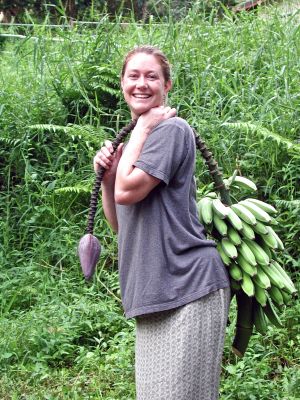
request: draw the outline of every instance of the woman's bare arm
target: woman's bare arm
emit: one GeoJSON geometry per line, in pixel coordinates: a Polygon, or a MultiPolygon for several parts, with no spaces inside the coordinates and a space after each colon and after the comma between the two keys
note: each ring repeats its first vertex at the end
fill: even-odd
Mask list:
{"type": "Polygon", "coordinates": [[[140,169],[133,166],[133,165],[138,158],[141,152],[148,135],[151,134],[152,129],[160,122],[176,115],[176,109],[168,107],[155,107],[140,116],[136,125],[131,134],[130,139],[122,156],[118,165],[117,170],[115,188],[115,202],[124,205],[133,204],[145,198],[153,188],[160,183],[159,179],[148,174],[140,169]]]}
{"type": "Polygon", "coordinates": [[[114,184],[112,185],[106,184],[102,184],[102,204],[104,213],[107,220],[112,229],[117,233],[118,231],[118,223],[116,211],[115,201],[115,197],[114,184]]]}
{"type": "Polygon", "coordinates": [[[94,169],[96,174],[100,167],[104,167],[106,171],[103,177],[102,184],[102,204],[104,213],[107,220],[114,231],[118,233],[118,225],[115,202],[115,186],[116,172],[118,164],[122,154],[123,144],[119,146],[115,154],[113,155],[113,150],[112,143],[107,140],[104,145],[96,155],[94,158],[94,169]]]}

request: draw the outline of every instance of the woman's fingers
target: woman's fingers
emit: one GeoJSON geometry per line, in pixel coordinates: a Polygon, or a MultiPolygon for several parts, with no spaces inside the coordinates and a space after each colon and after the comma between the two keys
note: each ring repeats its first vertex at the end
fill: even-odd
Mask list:
{"type": "Polygon", "coordinates": [[[177,112],[176,108],[166,107],[166,113],[169,119],[169,117],[171,117],[175,116],[177,113],[177,112]]]}
{"type": "Polygon", "coordinates": [[[177,113],[177,112],[176,108],[172,108],[169,106],[161,106],[156,109],[159,110],[160,114],[161,115],[163,119],[167,119],[176,115],[177,113]]]}
{"type": "Polygon", "coordinates": [[[108,150],[107,148],[102,148],[100,152],[99,151],[99,156],[102,161],[107,162],[111,161],[113,156],[108,150]]]}
{"type": "Polygon", "coordinates": [[[100,164],[105,167],[108,165],[108,166],[112,164],[112,156],[109,152],[109,155],[105,154],[104,152],[100,151],[98,154],[98,159],[100,164]]]}
{"type": "Polygon", "coordinates": [[[112,164],[113,160],[113,147],[111,142],[107,140],[105,142],[105,146],[102,147],[96,154],[93,161],[95,173],[99,170],[100,166],[104,167],[105,169],[109,169],[112,164]]]}
{"type": "Polygon", "coordinates": [[[111,154],[112,153],[113,153],[114,150],[113,149],[112,142],[108,140],[105,140],[105,146],[111,154]]]}
{"type": "Polygon", "coordinates": [[[157,106],[159,107],[154,107],[150,109],[139,117],[138,122],[139,126],[143,129],[151,130],[162,121],[175,116],[177,114],[177,110],[168,106],[157,106]]]}
{"type": "Polygon", "coordinates": [[[161,119],[164,120],[168,119],[172,117],[176,116],[177,112],[176,108],[172,108],[168,106],[162,106],[161,113],[161,119]]]}

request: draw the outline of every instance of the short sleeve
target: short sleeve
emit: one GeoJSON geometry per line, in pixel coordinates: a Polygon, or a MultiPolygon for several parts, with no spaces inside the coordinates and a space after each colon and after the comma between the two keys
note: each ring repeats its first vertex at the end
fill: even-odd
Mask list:
{"type": "Polygon", "coordinates": [[[180,126],[176,123],[176,119],[172,118],[159,124],[151,133],[147,139],[138,160],[134,164],[134,166],[163,181],[168,185],[170,181],[175,174],[177,170],[186,158],[188,152],[187,137],[186,139],[187,132],[180,126]]]}

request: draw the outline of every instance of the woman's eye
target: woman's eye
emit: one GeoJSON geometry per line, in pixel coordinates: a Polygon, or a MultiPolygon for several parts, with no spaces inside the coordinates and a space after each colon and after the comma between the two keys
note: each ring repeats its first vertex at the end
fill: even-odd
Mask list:
{"type": "Polygon", "coordinates": [[[156,75],[149,75],[149,79],[153,80],[156,79],[156,75]]]}
{"type": "Polygon", "coordinates": [[[137,79],[138,76],[135,74],[131,74],[130,73],[129,78],[133,79],[137,79]]]}

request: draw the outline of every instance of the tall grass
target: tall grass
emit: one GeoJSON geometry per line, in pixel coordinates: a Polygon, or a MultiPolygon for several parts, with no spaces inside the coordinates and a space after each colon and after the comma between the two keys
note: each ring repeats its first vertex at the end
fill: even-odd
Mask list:
{"type": "MultiPolygon", "coordinates": [[[[169,57],[173,66],[173,88],[168,101],[196,128],[212,149],[225,175],[230,175],[235,168],[258,183],[260,197],[276,205],[280,212],[279,232],[286,245],[282,260],[293,275],[295,282],[299,282],[299,183],[300,173],[299,132],[299,24],[294,16],[282,17],[271,8],[256,14],[233,16],[227,12],[220,20],[213,11],[205,19],[198,1],[182,20],[174,21],[170,15],[162,19],[150,18],[147,24],[138,24],[133,20],[125,25],[121,14],[112,24],[106,15],[99,16],[99,25],[92,29],[78,26],[72,29],[51,30],[44,25],[18,31],[12,27],[8,28],[11,34],[22,33],[27,39],[1,37],[0,78],[0,139],[1,231],[0,326],[0,397],[4,399],[61,399],[134,399],[133,352],[134,322],[123,319],[117,275],[116,239],[106,222],[99,207],[95,232],[104,246],[96,277],[91,285],[84,284],[79,267],[76,252],[78,240],[84,231],[93,175],[91,164],[93,155],[105,138],[114,136],[115,132],[129,120],[130,116],[119,89],[119,71],[124,54],[135,45],[148,43],[160,46],[169,57]]],[[[222,399],[299,399],[299,348],[295,345],[299,339],[299,303],[283,312],[285,328],[281,330],[271,328],[265,337],[254,335],[244,360],[236,360],[229,352],[233,323],[228,329],[221,388],[222,399]]],[[[199,189],[211,182],[200,156],[197,162],[197,181],[199,189]]]]}

